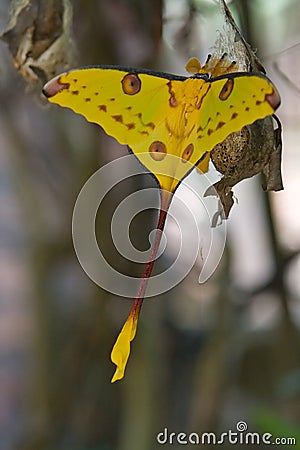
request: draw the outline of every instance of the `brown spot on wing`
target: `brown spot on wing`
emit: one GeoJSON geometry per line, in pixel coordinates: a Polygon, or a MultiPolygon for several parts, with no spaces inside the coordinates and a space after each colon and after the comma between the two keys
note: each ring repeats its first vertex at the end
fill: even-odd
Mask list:
{"type": "Polygon", "coordinates": [[[164,143],[160,141],[153,141],[149,147],[149,151],[152,158],[156,161],[160,161],[164,159],[166,157],[167,151],[166,147],[164,143]]]}
{"type": "Polygon", "coordinates": [[[171,107],[175,107],[178,106],[177,99],[176,101],[175,93],[172,89],[172,81],[169,81],[167,84],[170,96],[169,101],[169,103],[171,107]]]}
{"type": "Polygon", "coordinates": [[[148,122],[150,123],[145,124],[145,126],[151,128],[153,131],[155,128],[155,124],[152,122],[148,122]]]}
{"type": "Polygon", "coordinates": [[[123,119],[122,115],[113,115],[111,116],[116,122],[123,123],[123,119]]]}
{"type": "Polygon", "coordinates": [[[265,97],[265,102],[266,100],[275,111],[279,106],[281,101],[280,96],[276,89],[274,88],[272,93],[270,94],[266,94],[265,97]]]}
{"type": "Polygon", "coordinates": [[[234,86],[234,82],[233,78],[228,78],[224,85],[223,86],[220,92],[219,97],[220,100],[224,101],[228,99],[232,91],[234,86]]]}
{"type": "Polygon", "coordinates": [[[123,78],[121,82],[122,86],[123,92],[128,95],[134,95],[138,93],[140,91],[141,87],[141,81],[137,74],[131,73],[127,73],[123,78]]]}
{"type": "Polygon", "coordinates": [[[61,80],[61,76],[57,76],[45,84],[45,85],[42,91],[44,95],[48,98],[52,97],[58,93],[59,92],[65,89],[68,90],[70,86],[70,83],[62,83],[61,80]]]}
{"type": "Polygon", "coordinates": [[[204,127],[200,126],[197,128],[196,132],[199,133],[199,132],[204,130],[208,125],[209,123],[212,119],[213,118],[209,117],[205,126],[204,127]]]}
{"type": "MultiPolygon", "coordinates": [[[[152,130],[156,129],[155,128],[155,124],[152,122],[144,123],[142,119],[142,113],[138,112],[140,113],[136,113],[135,116],[139,119],[141,124],[143,127],[147,127],[151,129],[152,130]]],[[[141,132],[141,133],[149,135],[149,132],[147,131],[148,132],[144,131],[146,132],[141,132]]],[[[130,106],[128,109],[131,108],[130,106]]]]}
{"type": "Polygon", "coordinates": [[[186,163],[191,157],[193,153],[194,149],[194,146],[191,142],[185,149],[182,154],[182,162],[186,163]]]}
{"type": "Polygon", "coordinates": [[[225,124],[225,122],[220,121],[216,127],[216,129],[218,129],[222,128],[225,124]]]}
{"type": "Polygon", "coordinates": [[[102,105],[98,105],[98,109],[101,111],[107,112],[107,106],[104,104],[100,104],[102,105]]]}
{"type": "Polygon", "coordinates": [[[127,127],[128,130],[134,129],[135,128],[135,124],[133,123],[124,123],[123,116],[121,115],[112,115],[111,117],[117,122],[122,124],[127,127]]]}
{"type": "Polygon", "coordinates": [[[208,83],[208,88],[206,92],[202,95],[199,101],[196,105],[196,109],[200,109],[204,99],[208,93],[211,88],[211,83],[208,83]]]}

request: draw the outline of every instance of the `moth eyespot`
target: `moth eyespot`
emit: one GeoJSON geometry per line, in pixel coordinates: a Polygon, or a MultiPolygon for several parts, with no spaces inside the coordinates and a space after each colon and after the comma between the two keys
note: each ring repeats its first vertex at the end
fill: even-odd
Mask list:
{"type": "Polygon", "coordinates": [[[193,153],[194,148],[193,144],[189,144],[185,149],[182,155],[182,159],[184,163],[190,159],[193,153]]]}
{"type": "Polygon", "coordinates": [[[158,141],[154,141],[149,147],[150,156],[156,161],[160,161],[164,159],[167,153],[166,146],[162,142],[158,141]]]}
{"type": "Polygon", "coordinates": [[[224,85],[219,95],[219,99],[222,100],[227,100],[227,99],[230,95],[233,89],[234,84],[234,80],[231,78],[229,78],[224,85]]]}
{"type": "Polygon", "coordinates": [[[138,76],[138,75],[128,73],[130,74],[125,75],[121,82],[124,93],[129,95],[133,95],[139,92],[141,88],[141,81],[138,76]]]}

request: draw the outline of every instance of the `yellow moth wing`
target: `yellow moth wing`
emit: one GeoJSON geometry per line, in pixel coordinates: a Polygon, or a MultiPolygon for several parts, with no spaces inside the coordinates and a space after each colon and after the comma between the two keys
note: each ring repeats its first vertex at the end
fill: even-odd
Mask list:
{"type": "Polygon", "coordinates": [[[55,95],[49,97],[49,101],[70,109],[84,116],[87,120],[98,124],[110,135],[117,139],[119,143],[129,145],[144,140],[163,119],[166,113],[162,105],[167,105],[168,99],[168,90],[166,86],[169,80],[145,74],[136,74],[142,84],[139,91],[133,95],[125,94],[122,83],[128,72],[112,69],[95,68],[91,67],[72,71],[63,74],[58,77],[58,82],[63,88],[58,90],[55,95]]]}
{"type": "Polygon", "coordinates": [[[204,75],[187,78],[164,74],[158,74],[145,71],[139,72],[135,69],[122,70],[117,68],[91,67],[68,72],[55,78],[45,86],[44,91],[50,101],[69,108],[82,115],[89,121],[99,124],[107,133],[115,138],[122,144],[127,144],[146,168],[156,176],[161,188],[174,192],[178,184],[190,171],[192,167],[197,165],[206,171],[208,162],[206,154],[217,144],[223,141],[228,135],[257,120],[272,114],[280,102],[278,93],[271,82],[264,76],[251,73],[233,73],[210,79],[204,75]]]}
{"type": "Polygon", "coordinates": [[[244,74],[235,74],[229,77],[221,77],[210,82],[211,87],[207,95],[203,99],[199,113],[198,130],[198,134],[197,138],[201,146],[210,150],[218,143],[222,142],[230,133],[237,131],[259,119],[261,119],[273,114],[275,109],[279,106],[280,101],[280,97],[272,83],[265,77],[256,75],[243,73],[244,74]]]}

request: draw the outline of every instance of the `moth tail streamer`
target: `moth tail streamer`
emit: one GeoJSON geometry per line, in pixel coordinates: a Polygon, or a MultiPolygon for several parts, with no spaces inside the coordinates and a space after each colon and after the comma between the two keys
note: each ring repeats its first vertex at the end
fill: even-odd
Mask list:
{"type": "Polygon", "coordinates": [[[146,290],[153,268],[159,247],[167,215],[168,208],[172,198],[172,193],[167,191],[161,190],[161,207],[155,237],[151,247],[148,260],[145,266],[143,274],[138,288],[137,295],[133,303],[126,321],[118,336],[111,353],[111,360],[116,366],[115,372],[111,380],[112,383],[123,378],[125,373],[127,362],[130,354],[131,344],[136,334],[139,316],[146,290]]]}

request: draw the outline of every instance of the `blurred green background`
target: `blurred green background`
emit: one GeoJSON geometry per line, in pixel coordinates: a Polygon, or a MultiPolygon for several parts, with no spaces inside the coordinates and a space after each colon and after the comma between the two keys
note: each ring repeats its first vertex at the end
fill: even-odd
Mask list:
{"type": "MultiPolygon", "coordinates": [[[[0,427],[0,450],[147,450],[159,448],[156,437],[166,426],[170,432],[222,432],[236,429],[236,423],[244,419],[251,431],[298,438],[296,448],[300,448],[300,350],[299,335],[300,313],[300,213],[299,205],[300,183],[299,170],[300,6],[299,0],[236,0],[228,4],[245,35],[252,44],[281,94],[282,104],[278,113],[283,125],[283,171],[284,191],[268,194],[262,190],[260,177],[243,181],[234,191],[238,200],[229,217],[226,249],[217,271],[204,285],[198,284],[199,267],[195,267],[180,285],[160,297],[146,300],[124,380],[112,385],[110,381],[114,368],[109,359],[111,348],[130,307],[130,301],[115,297],[96,286],[85,274],[76,258],[72,243],[71,228],[72,211],[78,194],[85,181],[102,165],[128,152],[95,126],[69,111],[47,105],[40,93],[42,84],[25,81],[15,68],[7,45],[0,41],[0,427]]],[[[91,64],[119,64],[183,74],[185,62],[192,55],[204,60],[221,25],[217,2],[206,0],[110,0],[94,1],[72,0],[73,14],[69,53],[74,67],[91,64]]],[[[109,238],[110,217],[121,197],[143,186],[155,185],[151,177],[129,181],[114,193],[104,206],[98,226],[106,252],[124,272],[138,276],[142,268],[119,259],[109,238]]],[[[150,212],[137,219],[133,228],[135,244],[146,249],[149,230],[155,225],[155,215],[150,212]]],[[[0,0],[0,33],[8,25],[10,1],[0,0]]],[[[163,447],[178,449],[183,446],[175,443],[163,447]]]]}

